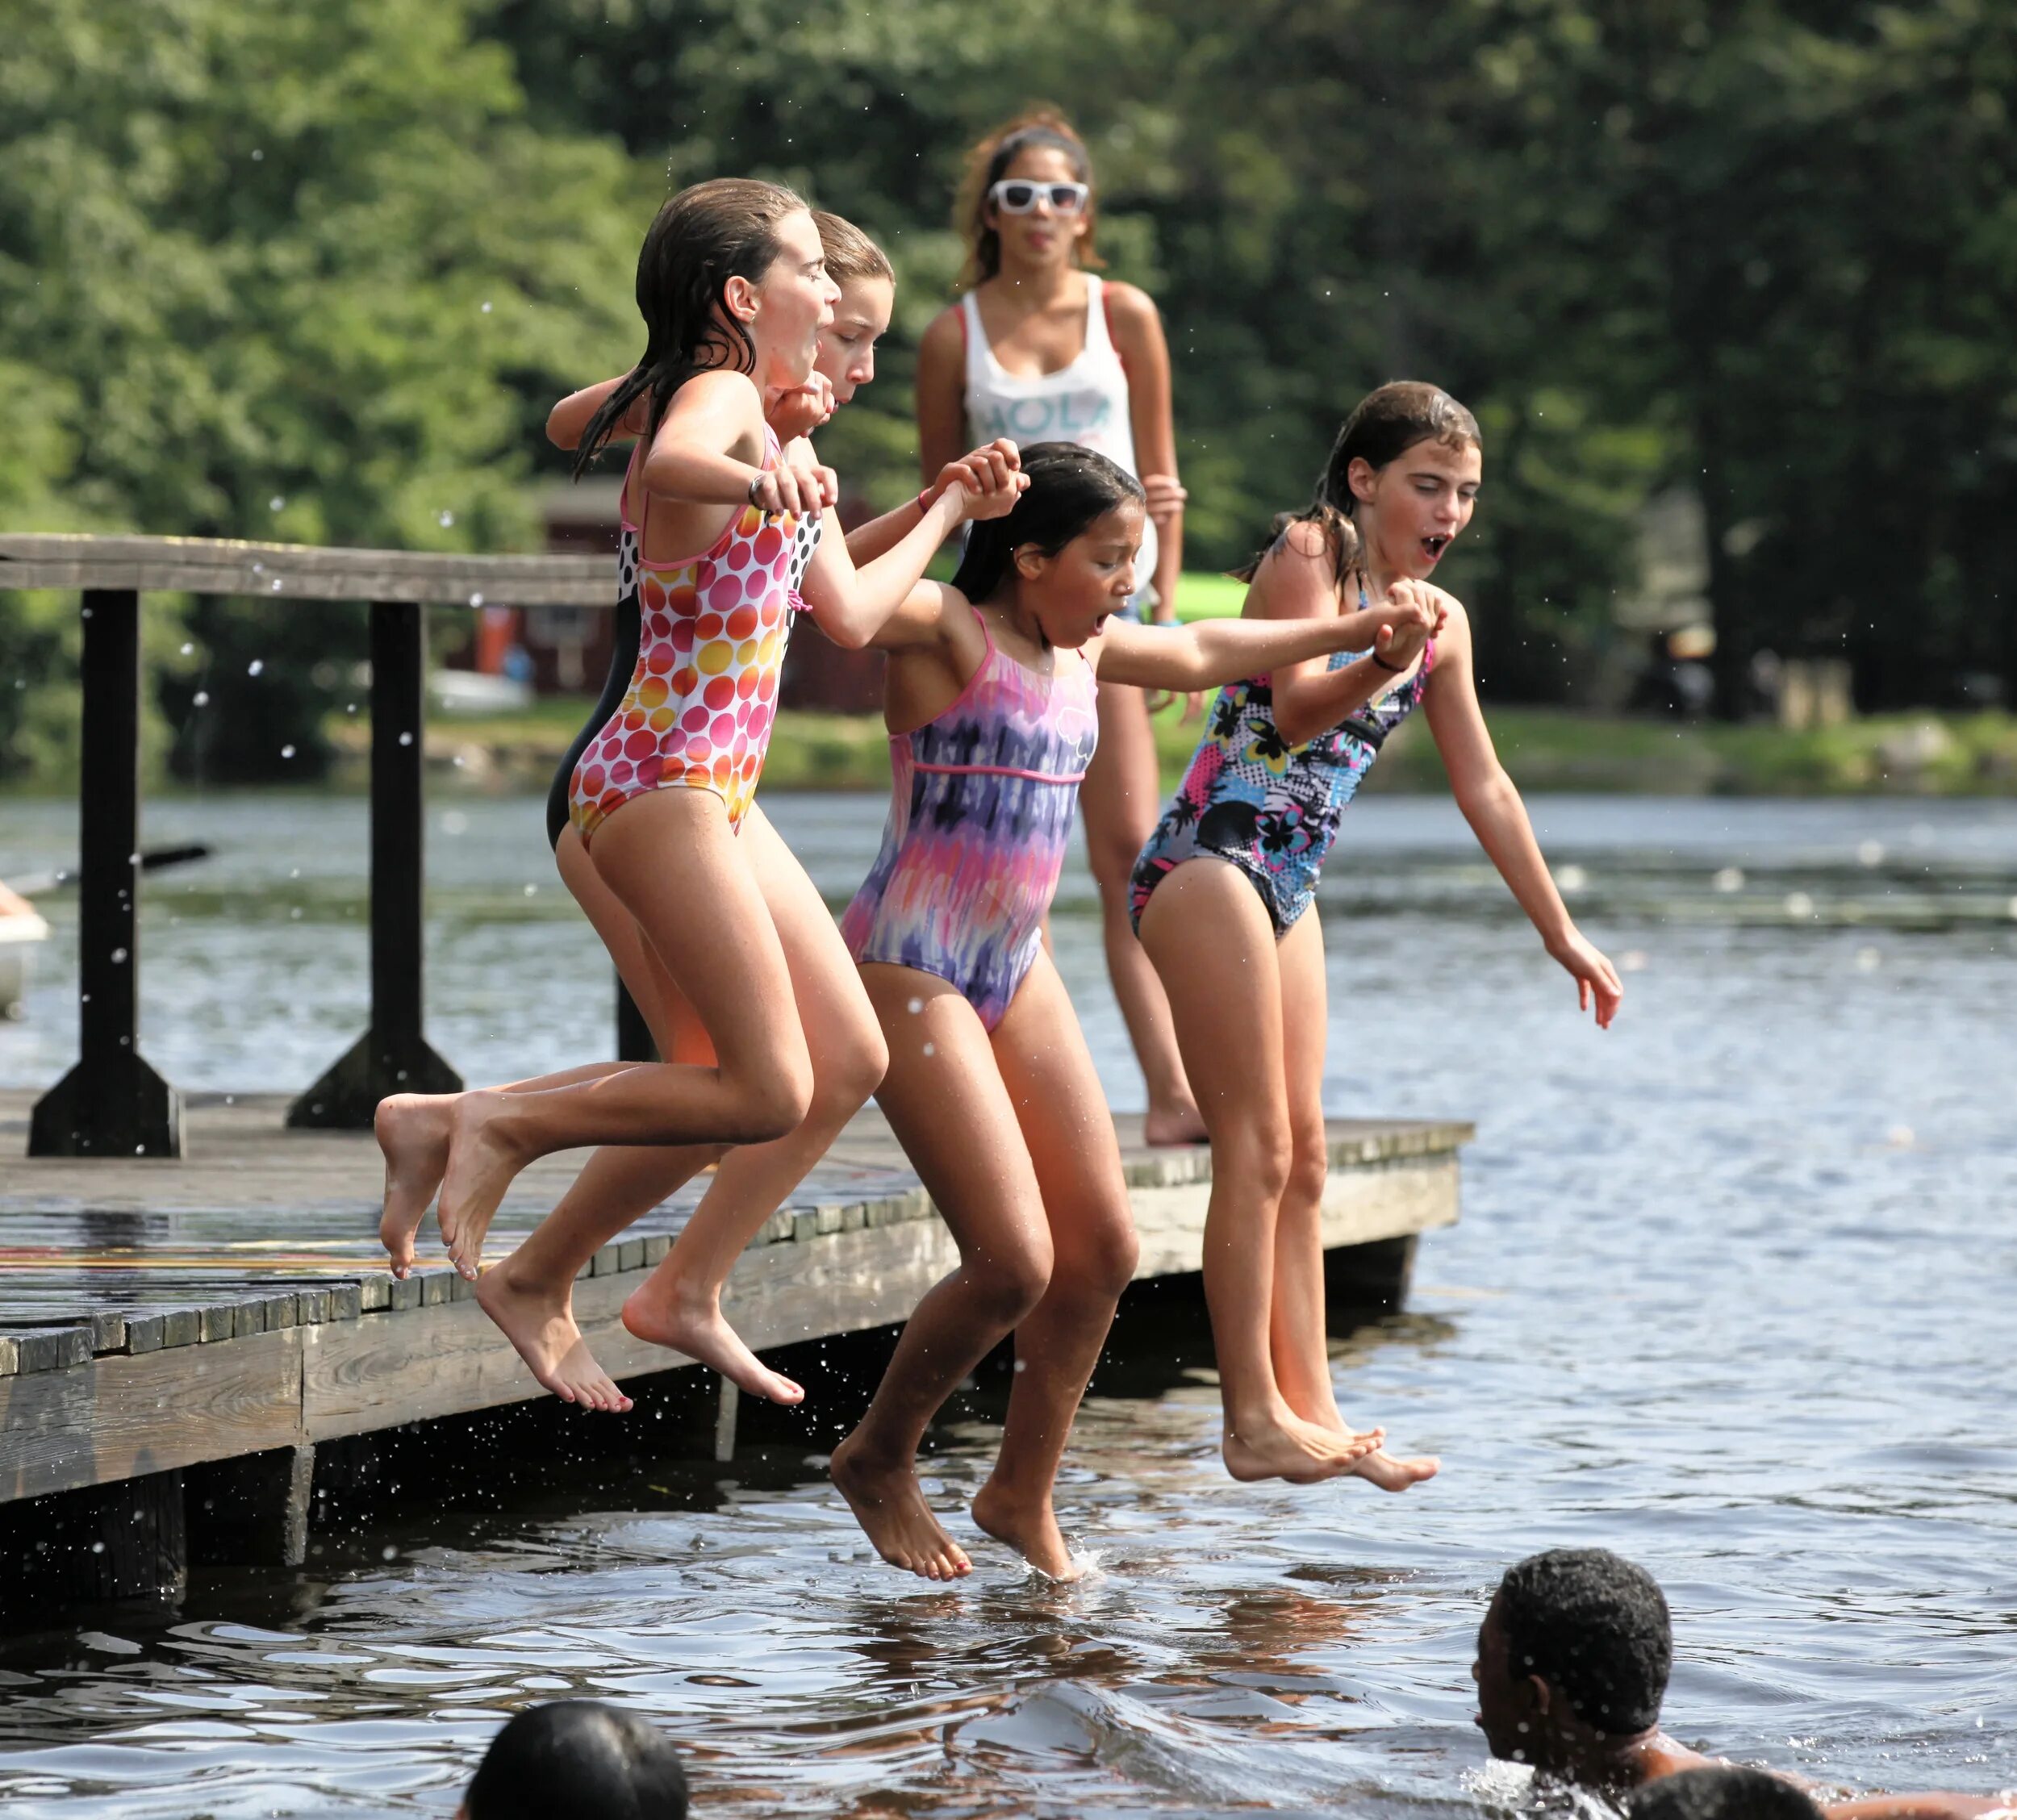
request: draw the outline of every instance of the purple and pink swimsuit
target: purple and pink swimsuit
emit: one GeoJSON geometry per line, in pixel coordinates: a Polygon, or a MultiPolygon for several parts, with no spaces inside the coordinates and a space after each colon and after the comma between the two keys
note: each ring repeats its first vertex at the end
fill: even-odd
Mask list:
{"type": "Polygon", "coordinates": [[[841,920],[841,933],[855,961],[906,966],[947,980],[970,1001],[989,1031],[1000,1023],[1041,948],[1043,921],[1056,891],[1082,780],[1096,744],[1096,681],[1082,654],[1056,651],[1050,675],[1033,672],[997,649],[983,620],[987,654],[960,696],[938,717],[913,731],[891,735],[893,799],[879,853],[867,879],[841,920]]]}

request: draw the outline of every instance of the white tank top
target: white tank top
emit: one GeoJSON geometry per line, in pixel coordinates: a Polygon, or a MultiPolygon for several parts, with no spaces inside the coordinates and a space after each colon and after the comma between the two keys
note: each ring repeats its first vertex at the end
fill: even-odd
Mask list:
{"type": "MultiPolygon", "coordinates": [[[[1021,445],[1052,440],[1075,443],[1105,456],[1139,478],[1132,432],[1128,380],[1108,330],[1101,279],[1087,273],[1088,311],[1084,347],[1076,359],[1054,374],[1023,378],[1007,374],[993,355],[973,293],[964,295],[966,408],[975,445],[1005,436],[1021,445]]],[[[1148,591],[1155,570],[1157,543],[1154,521],[1145,520],[1142,546],[1136,562],[1138,597],[1148,591]]]]}

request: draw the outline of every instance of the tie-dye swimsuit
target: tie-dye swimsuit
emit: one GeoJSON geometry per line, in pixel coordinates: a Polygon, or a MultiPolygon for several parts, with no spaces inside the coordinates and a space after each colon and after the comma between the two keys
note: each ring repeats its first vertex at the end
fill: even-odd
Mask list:
{"type": "MultiPolygon", "coordinates": [[[[591,722],[570,773],[567,812],[587,844],[606,816],[631,799],[656,789],[683,787],[710,790],[725,801],[732,829],[739,827],[754,796],[776,711],[779,680],[799,583],[816,546],[822,519],[772,518],[745,506],[705,553],[674,562],[652,562],[643,557],[643,526],[624,518],[619,556],[620,599],[615,664],[626,656],[625,620],[635,619],[635,655],[621,699],[591,722]]],[[[781,448],[766,425],[764,466],[775,465],[781,448]]]]}
{"type": "MultiPolygon", "coordinates": [[[[1279,940],[1311,904],[1321,868],[1336,837],[1342,814],[1390,733],[1421,702],[1435,657],[1430,641],[1415,672],[1326,732],[1298,746],[1284,741],[1275,724],[1270,679],[1263,676],[1226,685],[1215,701],[1203,737],[1171,804],[1138,860],[1131,879],[1130,915],[1138,929],[1148,899],[1164,876],[1188,858],[1213,856],[1235,866],[1254,883],[1268,911],[1279,940]]],[[[1367,653],[1334,653],[1326,668],[1336,670],[1367,653]]]]}
{"type": "Polygon", "coordinates": [[[924,727],[891,737],[893,779],[892,808],[876,862],[840,922],[841,935],[855,961],[907,966],[948,980],[969,1000],[989,1031],[999,1024],[1041,949],[1043,920],[1056,891],[1081,782],[1097,741],[1096,686],[1089,665],[1078,653],[1054,652],[1053,674],[1039,676],[998,649],[983,622],[987,654],[957,701],[924,727]]]}

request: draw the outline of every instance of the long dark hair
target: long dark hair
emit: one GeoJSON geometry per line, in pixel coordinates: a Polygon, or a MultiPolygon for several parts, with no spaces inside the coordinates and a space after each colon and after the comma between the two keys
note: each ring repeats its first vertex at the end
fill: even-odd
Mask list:
{"type": "Polygon", "coordinates": [[[1393,382],[1377,388],[1355,407],[1341,428],[1308,507],[1279,516],[1272,525],[1268,542],[1242,568],[1232,572],[1238,580],[1251,582],[1261,562],[1293,523],[1309,523],[1318,526],[1332,557],[1339,586],[1362,558],[1361,540],[1354,518],[1355,503],[1348,482],[1352,461],[1363,458],[1376,471],[1422,441],[1433,440],[1455,448],[1467,443],[1482,449],[1476,420],[1468,410],[1439,388],[1420,382],[1393,382]]]}
{"type": "Polygon", "coordinates": [[[654,434],[675,390],[695,373],[733,362],[739,371],[754,370],[755,348],[747,330],[720,305],[730,277],[760,282],[779,253],[778,224],[808,205],[790,189],[760,180],[724,178],[695,184],[670,197],[662,207],[645,238],[637,265],[635,295],[648,332],[645,354],[591,419],[575,451],[572,472],[579,478],[641,395],[650,398],[645,438],[654,434]]]}
{"type": "MultiPolygon", "coordinates": [[[[967,244],[968,255],[957,286],[963,292],[996,275],[1000,269],[1000,233],[988,222],[988,193],[1021,152],[1050,148],[1064,152],[1077,179],[1092,188],[1094,182],[1089,152],[1082,139],[1059,111],[1042,106],[1028,111],[991,131],[970,150],[954,206],[954,227],[967,244]]],[[[1077,244],[1077,260],[1082,268],[1104,269],[1096,248],[1095,197],[1088,195],[1086,213],[1088,232],[1077,244]]]]}
{"type": "Polygon", "coordinates": [[[1055,556],[1100,517],[1128,500],[1145,501],[1143,489],[1136,478],[1105,457],[1076,444],[1054,441],[1034,444],[1021,449],[1021,465],[1030,483],[1006,516],[975,521],[971,525],[967,545],[952,586],[976,605],[990,599],[1011,568],[1015,550],[1032,545],[1046,556],[1055,556]]]}

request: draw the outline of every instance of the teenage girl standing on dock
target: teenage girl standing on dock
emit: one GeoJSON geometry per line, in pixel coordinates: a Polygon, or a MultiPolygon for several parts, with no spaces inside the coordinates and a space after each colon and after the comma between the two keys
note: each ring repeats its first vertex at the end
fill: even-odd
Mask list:
{"type": "MultiPolygon", "coordinates": [[[[914,1463],[926,1426],[949,1394],[1013,1330],[1017,1367],[998,1462],[973,1505],[976,1523],[1054,1577],[1077,1572],[1052,1512],[1052,1486],[1074,1415],[1137,1258],[1135,1234],[1112,1117],[1068,998],[1042,938],[1082,783],[1100,736],[1096,693],[1107,684],[1183,691],[1354,647],[1405,663],[1433,623],[1429,592],[1398,585],[1377,609],[1318,620],[1221,622],[1154,632],[1124,617],[1146,523],[1142,485],[1110,460],[1073,445],[1048,443],[1021,452],[1029,489],[1007,516],[975,525],[953,584],[919,588],[870,642],[889,654],[884,693],[894,772],[892,811],[876,863],[841,922],[890,1050],[879,1103],[959,1247],[960,1266],[921,1299],[864,1419],[833,1455],[834,1480],[884,1559],[935,1580],[963,1576],[971,1563],[926,1505],[914,1463]]],[[[1379,1437],[1310,1430],[1297,1476],[1313,1480],[1347,1471],[1379,1437]]],[[[1363,657],[1346,672],[1362,701],[1379,688],[1385,671],[1363,657]]]]}
{"type": "MultiPolygon", "coordinates": [[[[1177,480],[1168,352],[1157,307],[1142,290],[1097,277],[1092,164],[1084,143],[1058,114],[1037,111],[990,133],[971,153],[957,213],[968,248],[965,294],[929,325],[921,343],[917,386],[921,462],[928,477],[974,440],[1067,440],[1100,452],[1143,482],[1149,514],[1125,618],[1172,621],[1181,565],[1183,490],[1177,480]]],[[[1155,744],[1146,697],[1139,689],[1110,684],[1099,693],[1100,743],[1081,793],[1089,860],[1100,899],[1105,945],[1113,985],[1147,1086],[1145,1138],[1150,1145],[1192,1142],[1205,1133],[1176,1041],[1164,993],[1128,919],[1128,879],[1161,804],[1155,744]]]]}
{"type": "MultiPolygon", "coordinates": [[[[950,485],[929,498],[885,554],[857,573],[842,540],[816,535],[837,486],[802,443],[787,452],[764,419],[765,403],[806,387],[837,298],[812,215],[792,193],[766,183],[722,179],[683,190],[662,209],[641,253],[637,289],[649,336],[644,360],[603,398],[578,440],[577,473],[609,439],[642,431],[627,484],[620,585],[637,595],[641,637],[628,688],[573,768],[567,808],[580,858],[629,922],[615,931],[641,1007],[687,1006],[705,1039],[704,1059],[679,1057],[670,1017],[658,1020],[673,1053],[662,1063],[589,1066],[500,1090],[386,1101],[377,1122],[388,1162],[385,1238],[397,1265],[411,1263],[413,1232],[439,1183],[442,1234],[466,1271],[512,1175],[532,1158],[569,1147],[770,1145],[799,1133],[816,1107],[816,1071],[801,1003],[835,1012],[825,1059],[839,1058],[845,1121],[873,1083],[879,1045],[847,994],[808,987],[804,956],[843,980],[845,963],[816,892],[775,837],[743,834],[775,708],[778,672],[800,572],[806,609],[837,642],[860,645],[902,599],[944,538],[975,511],[1005,511],[1019,483],[1000,451],[985,467],[988,491],[950,485]],[[796,978],[779,923],[791,924],[802,962],[796,978]]],[[[521,1269],[478,1281],[478,1298],[549,1388],[608,1408],[624,1402],[580,1342],[557,1250],[573,1229],[568,1222],[520,1247],[521,1269]]],[[[680,1348],[738,1379],[768,1376],[715,1312],[712,1330],[679,1334],[680,1348]]],[[[664,1174],[663,1158],[603,1163],[609,1175],[664,1174]]]]}
{"type": "MultiPolygon", "coordinates": [[[[1323,943],[1313,894],[1343,811],[1392,729],[1420,705],[1467,820],[1601,1027],[1609,1027],[1622,994],[1612,964],[1578,933],[1560,897],[1514,787],[1498,762],[1476,701],[1470,628],[1462,607],[1439,593],[1447,617],[1434,639],[1405,663],[1374,653],[1383,692],[1368,703],[1345,657],[1287,664],[1228,686],[1217,699],[1187,774],[1135,868],[1133,907],[1143,943],[1167,988],[1178,1036],[1210,1131],[1213,1167],[1203,1268],[1225,1403],[1225,1457],[1237,1476],[1254,1454],[1295,1455],[1296,1438],[1312,1426],[1345,1432],[1332,1388],[1326,1342],[1320,1212],[1327,1158],[1322,1092],[1327,1012],[1323,943]]],[[[1283,522],[1269,547],[1246,572],[1248,620],[1335,622],[1425,581],[1472,516],[1481,469],[1480,432],[1471,413],[1433,386],[1384,385],[1361,402],[1343,426],[1311,506],[1283,522]]],[[[1393,1491],[1430,1476],[1436,1463],[1371,1453],[1351,1470],[1393,1491]]]]}

